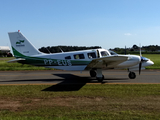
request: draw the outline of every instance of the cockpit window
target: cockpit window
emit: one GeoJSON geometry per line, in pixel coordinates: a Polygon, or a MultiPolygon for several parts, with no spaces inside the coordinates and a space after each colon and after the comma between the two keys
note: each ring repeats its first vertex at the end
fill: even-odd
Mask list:
{"type": "Polygon", "coordinates": [[[106,52],[108,51],[101,51],[101,55],[102,57],[110,55],[106,52]]]}
{"type": "Polygon", "coordinates": [[[109,50],[110,54],[113,55],[118,55],[116,52],[109,50]]]}
{"type": "Polygon", "coordinates": [[[92,53],[87,53],[89,59],[96,58],[96,56],[95,52],[90,52],[92,53]]]}

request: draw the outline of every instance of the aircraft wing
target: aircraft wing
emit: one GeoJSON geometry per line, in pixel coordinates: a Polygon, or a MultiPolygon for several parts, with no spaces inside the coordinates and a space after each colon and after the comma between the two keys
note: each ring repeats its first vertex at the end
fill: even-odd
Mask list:
{"type": "Polygon", "coordinates": [[[25,61],[25,59],[19,58],[18,59],[14,59],[7,62],[9,63],[13,63],[23,61],[25,61]]]}
{"type": "Polygon", "coordinates": [[[123,62],[128,60],[128,57],[126,56],[106,56],[106,57],[95,59],[94,59],[89,63],[85,69],[87,69],[85,70],[95,68],[104,69],[111,69],[115,67],[119,64],[123,62]]]}

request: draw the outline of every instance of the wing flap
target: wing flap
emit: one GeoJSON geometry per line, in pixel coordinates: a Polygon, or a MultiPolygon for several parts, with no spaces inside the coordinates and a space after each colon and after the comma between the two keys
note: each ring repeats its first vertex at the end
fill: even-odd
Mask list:
{"type": "Polygon", "coordinates": [[[128,58],[127,56],[108,56],[106,57],[100,58],[92,60],[87,66],[86,69],[98,68],[101,69],[110,69],[115,67],[119,64],[129,59],[128,58]]]}

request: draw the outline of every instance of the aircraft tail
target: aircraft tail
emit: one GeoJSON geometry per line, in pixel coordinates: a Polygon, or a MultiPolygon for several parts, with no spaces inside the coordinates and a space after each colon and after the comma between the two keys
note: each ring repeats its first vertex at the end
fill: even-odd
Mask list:
{"type": "Polygon", "coordinates": [[[16,58],[20,58],[33,55],[41,54],[41,52],[37,49],[24,37],[22,33],[18,31],[19,32],[9,32],[8,34],[10,39],[11,45],[13,52],[13,53],[16,58]]]}

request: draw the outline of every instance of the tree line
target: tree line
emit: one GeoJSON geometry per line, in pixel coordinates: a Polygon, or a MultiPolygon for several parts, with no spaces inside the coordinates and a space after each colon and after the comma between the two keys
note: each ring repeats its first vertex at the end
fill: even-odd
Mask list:
{"type": "MultiPolygon", "coordinates": [[[[89,47],[83,46],[50,46],[46,47],[43,47],[39,48],[39,52],[40,51],[44,53],[58,53],[63,52],[76,51],[83,50],[94,49],[103,48],[100,46],[93,46],[89,47]]],[[[135,54],[139,53],[140,49],[140,47],[136,45],[134,45],[130,48],[121,48],[117,47],[112,49],[111,47],[110,50],[111,50],[118,53],[119,54],[135,54]]],[[[160,46],[156,45],[151,45],[147,46],[143,46],[141,47],[141,51],[145,54],[160,54],[160,46]]]]}
{"type": "Polygon", "coordinates": [[[139,47],[140,46],[134,45],[130,48],[124,48],[126,47],[122,48],[119,48],[117,47],[113,49],[109,49],[112,50],[120,54],[136,54],[140,52],[140,49],[142,53],[147,54],[160,54],[160,46],[156,45],[152,45],[139,47]]]}

